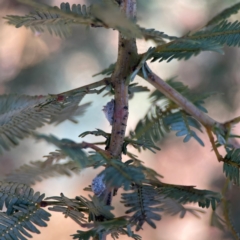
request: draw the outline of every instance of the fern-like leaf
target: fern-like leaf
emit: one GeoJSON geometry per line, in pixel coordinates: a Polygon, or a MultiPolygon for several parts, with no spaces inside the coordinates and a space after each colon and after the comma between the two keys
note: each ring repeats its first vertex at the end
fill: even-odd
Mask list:
{"type": "Polygon", "coordinates": [[[234,4],[234,5],[230,7],[225,9],[221,12],[215,16],[210,20],[208,22],[206,25],[207,26],[213,25],[218,23],[228,18],[232,15],[238,13],[238,12],[240,9],[240,3],[238,3],[234,4]]]}
{"type": "Polygon", "coordinates": [[[240,176],[239,172],[240,166],[240,149],[233,149],[227,148],[227,153],[223,160],[224,164],[223,165],[223,171],[228,178],[235,183],[235,184],[240,185],[240,176]]]}
{"type": "Polygon", "coordinates": [[[198,203],[199,206],[203,208],[208,208],[211,206],[214,211],[216,209],[216,205],[220,202],[222,197],[219,193],[207,190],[202,190],[196,189],[192,186],[184,186],[168,184],[162,184],[162,186],[157,188],[158,195],[159,194],[169,198],[177,200],[178,202],[183,204],[190,203],[198,203]]]}
{"type": "Polygon", "coordinates": [[[30,96],[13,94],[5,95],[0,96],[0,153],[3,149],[8,150],[12,147],[17,145],[19,140],[30,135],[34,129],[42,126],[47,123],[55,122],[59,123],[69,118],[70,120],[75,114],[79,115],[85,106],[76,107],[76,102],[80,101],[86,93],[75,93],[73,89],[73,92],[64,93],[59,95],[41,96],[30,96]]]}
{"type": "Polygon", "coordinates": [[[133,146],[139,150],[137,151],[141,151],[141,147],[144,149],[148,148],[150,150],[154,152],[154,149],[159,150],[161,149],[156,146],[156,145],[165,135],[169,131],[169,127],[167,126],[163,120],[164,118],[164,113],[157,107],[145,115],[145,117],[138,122],[135,128],[135,130],[130,132],[130,138],[134,140],[136,139],[137,140],[137,144],[132,143],[133,146]]]}
{"type": "Polygon", "coordinates": [[[88,8],[84,6],[73,4],[71,8],[69,3],[62,3],[60,7],[61,9],[57,7],[52,7],[42,4],[28,0],[21,0],[21,2],[28,5],[38,9],[35,13],[27,15],[22,17],[16,16],[8,16],[4,18],[8,20],[8,23],[19,27],[23,26],[32,28],[35,31],[42,32],[48,30],[51,34],[53,33],[58,36],[65,37],[71,34],[70,27],[73,25],[77,25],[81,24],[89,26],[111,28],[119,30],[123,34],[128,37],[142,37],[141,32],[138,26],[134,23],[125,17],[125,15],[120,11],[119,7],[109,1],[105,1],[97,4],[93,4],[88,8]]]}
{"type": "Polygon", "coordinates": [[[176,136],[185,136],[183,140],[183,142],[187,142],[192,138],[194,138],[200,145],[204,146],[204,144],[202,140],[197,136],[196,132],[191,129],[192,126],[202,132],[200,123],[192,117],[186,114],[185,112],[181,111],[180,112],[174,113],[164,118],[164,120],[165,124],[169,126],[171,130],[176,131],[177,131],[176,136]]]}
{"type": "Polygon", "coordinates": [[[10,15],[5,17],[6,20],[8,20],[8,24],[14,25],[18,28],[24,26],[31,29],[32,31],[43,32],[47,30],[50,34],[54,34],[61,37],[67,37],[71,35],[71,26],[78,24],[91,25],[98,26],[98,25],[102,26],[102,24],[95,19],[92,18],[89,12],[89,9],[84,5],[77,4],[73,4],[71,10],[69,3],[61,3],[60,9],[57,7],[52,7],[34,2],[26,1],[20,1],[24,3],[32,6],[38,10],[28,15],[22,16],[18,16],[10,15]]]}
{"type": "Polygon", "coordinates": [[[46,136],[48,135],[38,134],[34,134],[35,138],[40,140],[41,139],[42,139],[58,147],[64,154],[77,163],[80,167],[80,168],[84,168],[90,166],[91,166],[91,162],[89,162],[89,160],[86,154],[82,149],[83,148],[82,145],[71,140],[67,139],[63,139],[59,140],[58,138],[52,135],[46,136]]]}
{"type": "Polygon", "coordinates": [[[81,205],[78,203],[80,202],[75,199],[70,199],[65,196],[61,192],[61,196],[59,197],[49,197],[45,199],[45,201],[52,200],[56,201],[54,203],[50,203],[53,205],[56,204],[55,206],[48,208],[51,211],[60,212],[64,214],[65,218],[69,217],[82,227],[82,224],[86,222],[86,220],[83,211],[88,211],[88,210],[83,204],[81,205]]]}
{"type": "Polygon", "coordinates": [[[207,28],[203,30],[201,30],[189,36],[190,39],[203,42],[207,41],[210,42],[222,45],[235,46],[240,46],[240,22],[236,21],[232,23],[225,20],[216,25],[212,26],[210,26],[207,28]]]}
{"type": "Polygon", "coordinates": [[[112,63],[114,64],[110,64],[109,67],[108,67],[100,72],[97,73],[92,76],[94,77],[100,75],[111,75],[113,72],[115,68],[116,64],[117,63],[112,63]]]}
{"type": "Polygon", "coordinates": [[[169,214],[172,216],[179,214],[180,218],[184,218],[184,217],[186,214],[188,212],[192,214],[196,217],[199,218],[198,212],[199,213],[204,213],[204,211],[197,209],[186,207],[185,207],[176,200],[175,199],[167,198],[164,196],[160,196],[162,204],[161,206],[163,209],[164,213],[169,214]]]}
{"type": "Polygon", "coordinates": [[[0,151],[2,152],[3,149],[8,150],[12,147],[18,144],[18,139],[22,139],[30,134],[32,130],[42,126],[47,123],[50,117],[50,108],[45,108],[40,111],[37,107],[39,104],[44,103],[47,99],[47,97],[38,96],[34,97],[26,96],[21,96],[13,94],[9,95],[4,95],[0,96],[0,151]]]}
{"type": "Polygon", "coordinates": [[[98,236],[102,234],[102,231],[104,231],[104,234],[110,234],[113,239],[119,239],[120,235],[126,235],[136,240],[141,240],[140,236],[131,231],[130,225],[128,225],[127,226],[128,222],[124,217],[118,217],[120,218],[116,218],[102,222],[96,222],[91,230],[86,231],[82,231],[78,230],[76,234],[72,235],[74,240],[75,239],[84,240],[88,240],[92,237],[98,236]]]}
{"type": "Polygon", "coordinates": [[[62,164],[58,164],[58,163],[51,164],[41,161],[37,161],[33,162],[30,162],[30,164],[25,164],[18,169],[17,169],[13,172],[7,175],[4,179],[4,181],[9,182],[16,182],[25,184],[29,185],[33,185],[37,182],[51,177],[62,176],[66,176],[70,177],[74,173],[76,174],[80,172],[79,166],[76,162],[70,161],[66,163],[62,164]]]}
{"type": "Polygon", "coordinates": [[[155,188],[149,185],[134,185],[132,193],[123,193],[122,196],[122,201],[121,201],[126,207],[130,207],[130,209],[126,211],[127,214],[132,213],[134,213],[131,217],[129,222],[136,225],[136,231],[140,230],[145,222],[147,222],[151,227],[156,228],[156,226],[153,220],[158,221],[162,218],[160,216],[157,212],[164,210],[160,207],[161,201],[156,198],[157,194],[155,188]]]}
{"type": "Polygon", "coordinates": [[[160,45],[166,43],[164,39],[170,40],[174,40],[178,39],[178,37],[172,36],[170,36],[166,34],[163,32],[158,31],[154,29],[150,29],[140,28],[143,36],[145,40],[149,40],[149,39],[154,41],[157,45],[160,45]]]}
{"type": "Polygon", "coordinates": [[[14,211],[14,206],[19,206],[20,204],[29,205],[41,202],[45,195],[43,193],[41,196],[39,192],[34,193],[33,189],[28,186],[24,184],[18,183],[0,182],[0,210],[2,210],[5,203],[7,210],[7,214],[12,214],[14,211]]]}
{"type": "Polygon", "coordinates": [[[98,217],[103,218],[106,220],[109,220],[114,218],[114,214],[110,211],[114,209],[112,206],[107,205],[96,196],[91,197],[89,194],[90,200],[82,196],[80,197],[76,197],[76,201],[77,199],[79,201],[81,205],[85,206],[88,210],[88,221],[91,222],[91,221],[96,222],[98,219],[98,217]]]}
{"type": "Polygon", "coordinates": [[[156,48],[155,52],[151,54],[149,58],[152,58],[152,62],[157,60],[161,61],[166,60],[169,62],[174,59],[181,60],[187,60],[193,56],[197,56],[200,52],[205,51],[212,51],[217,52],[223,54],[222,45],[215,42],[199,38],[196,37],[196,39],[191,37],[192,38],[180,38],[171,42],[164,44],[161,45],[157,47],[156,48]]]}
{"type": "MultiPolygon", "coordinates": [[[[159,126],[160,132],[159,137],[155,140],[161,139],[167,131],[172,130],[177,131],[177,136],[185,136],[184,141],[185,142],[189,141],[192,137],[195,139],[203,146],[204,144],[200,138],[198,137],[196,133],[192,128],[196,128],[197,130],[202,131],[200,123],[195,119],[184,111],[176,104],[171,100],[167,98],[167,97],[157,90],[155,90],[150,96],[151,100],[154,105],[151,108],[150,114],[148,113],[145,118],[149,119],[149,125],[153,124],[155,119],[160,123],[159,126]],[[165,129],[165,131],[160,131],[161,129],[165,129]]],[[[166,82],[177,91],[190,101],[203,112],[207,113],[206,107],[203,107],[204,101],[211,94],[205,94],[199,95],[193,94],[187,86],[180,82],[177,82],[172,78],[166,81],[166,82]]]]}
{"type": "Polygon", "coordinates": [[[13,207],[15,211],[12,215],[7,215],[6,213],[0,212],[0,239],[3,240],[7,240],[11,239],[18,240],[27,240],[27,238],[25,237],[32,238],[32,236],[29,232],[35,233],[39,234],[41,232],[37,229],[36,225],[41,227],[45,227],[47,226],[46,222],[49,221],[49,217],[51,216],[49,213],[42,209],[37,205],[30,205],[28,206],[20,204],[19,206],[13,206],[13,207]]]}
{"type": "Polygon", "coordinates": [[[126,190],[128,190],[131,188],[131,184],[134,183],[141,183],[141,181],[145,179],[145,175],[143,171],[145,169],[141,168],[141,166],[137,167],[137,166],[127,164],[130,162],[128,162],[124,163],[118,160],[113,160],[109,161],[105,162],[111,165],[110,166],[101,172],[98,176],[104,175],[103,180],[108,188],[118,188],[122,187],[126,190]]]}
{"type": "Polygon", "coordinates": [[[80,105],[78,105],[80,101],[81,101],[83,97],[78,98],[80,99],[76,98],[70,103],[62,109],[61,110],[57,115],[54,115],[51,117],[50,124],[55,123],[56,126],[64,121],[68,120],[74,123],[78,123],[78,121],[73,118],[84,114],[86,110],[91,104],[90,102],[80,105]]]}

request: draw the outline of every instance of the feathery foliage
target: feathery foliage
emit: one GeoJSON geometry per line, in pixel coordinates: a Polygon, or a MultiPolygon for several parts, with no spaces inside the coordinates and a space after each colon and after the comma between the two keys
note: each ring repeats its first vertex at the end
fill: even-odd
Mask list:
{"type": "Polygon", "coordinates": [[[219,203],[221,199],[221,194],[207,190],[202,190],[196,189],[192,186],[184,186],[168,184],[162,184],[164,185],[157,187],[157,191],[161,196],[162,194],[166,197],[171,198],[176,200],[180,203],[184,204],[193,202],[194,203],[198,203],[199,207],[205,208],[209,208],[211,206],[214,211],[218,202],[219,203]]]}
{"type": "Polygon", "coordinates": [[[121,201],[126,207],[130,207],[131,208],[126,211],[126,214],[133,213],[135,213],[131,216],[130,221],[130,223],[132,223],[137,226],[136,227],[136,231],[139,231],[142,227],[145,222],[147,222],[151,227],[156,228],[156,226],[153,220],[158,221],[162,218],[160,216],[157,212],[163,211],[163,210],[160,206],[161,202],[156,198],[157,194],[156,189],[155,189],[150,185],[134,185],[133,188],[133,192],[129,193],[123,193],[122,196],[122,201],[121,201]]]}
{"type": "Polygon", "coordinates": [[[165,43],[167,42],[163,39],[171,40],[175,40],[179,38],[178,37],[172,36],[170,36],[166,34],[163,32],[158,31],[154,29],[149,29],[141,28],[142,33],[145,40],[152,40],[158,45],[160,45],[165,43]]]}
{"type": "MultiPolygon", "coordinates": [[[[137,124],[135,130],[130,132],[131,139],[137,139],[138,143],[132,146],[136,147],[140,151],[139,145],[143,147],[143,149],[147,148],[153,151],[151,148],[157,149],[155,144],[159,142],[170,130],[177,131],[176,136],[185,136],[183,141],[188,142],[192,138],[198,141],[200,145],[204,146],[203,142],[192,128],[196,128],[198,130],[202,132],[200,123],[195,119],[184,111],[180,109],[178,105],[157,90],[156,90],[150,94],[150,98],[153,104],[150,109],[144,117],[137,124]]],[[[199,95],[193,94],[188,87],[183,84],[184,83],[174,81],[174,77],[166,81],[169,85],[180,93],[190,101],[198,108],[203,112],[207,113],[207,111],[202,105],[209,94],[199,95]]]]}
{"type": "Polygon", "coordinates": [[[132,182],[137,183],[141,183],[141,181],[145,179],[145,176],[141,167],[138,167],[128,163],[128,161],[126,165],[118,160],[111,160],[111,162],[109,162],[110,166],[101,172],[98,176],[103,175],[103,180],[108,188],[118,188],[122,187],[126,190],[130,190],[132,182]]]}
{"type": "Polygon", "coordinates": [[[222,124],[207,116],[207,111],[203,104],[209,94],[194,94],[188,87],[172,78],[164,83],[161,78],[155,75],[147,65],[147,60],[156,61],[186,60],[204,51],[223,53],[223,46],[240,46],[240,21],[228,22],[228,18],[240,10],[240,2],[224,10],[209,21],[206,26],[181,37],[171,36],[161,31],[149,28],[143,28],[137,24],[135,1],[104,0],[96,2],[87,7],[86,5],[63,3],[59,7],[53,7],[29,0],[18,0],[22,3],[34,8],[33,12],[24,16],[15,16],[11,15],[4,17],[8,23],[18,28],[24,26],[36,32],[46,32],[62,37],[68,37],[71,33],[72,27],[82,25],[116,30],[119,34],[119,46],[118,59],[106,69],[94,75],[110,75],[102,80],[58,94],[51,94],[47,96],[23,96],[12,94],[0,96],[0,153],[18,144],[18,141],[30,135],[54,145],[59,149],[46,156],[46,161],[37,161],[26,164],[4,178],[0,185],[0,240],[25,240],[32,237],[30,233],[40,233],[37,227],[46,227],[50,214],[41,208],[48,207],[49,211],[59,212],[70,218],[87,231],[80,230],[72,235],[73,239],[86,240],[90,239],[101,240],[109,235],[116,240],[122,235],[138,240],[142,238],[132,231],[133,226],[138,232],[146,223],[153,228],[157,227],[156,223],[166,214],[184,216],[188,212],[197,217],[204,211],[200,208],[211,208],[214,212],[220,201],[224,207],[224,220],[216,214],[213,219],[218,227],[226,225],[238,240],[239,236],[234,227],[229,208],[229,201],[225,199],[227,184],[221,193],[197,189],[193,186],[186,186],[164,183],[159,180],[162,176],[155,170],[145,166],[134,154],[128,151],[129,144],[139,151],[148,149],[154,153],[159,149],[159,142],[171,131],[175,131],[177,136],[183,137],[183,142],[188,142],[193,137],[201,146],[205,145],[194,130],[202,131],[202,125],[206,128],[211,144],[218,160],[223,162],[223,171],[233,184],[239,185],[240,150],[232,139],[239,136],[231,134],[232,125],[239,122],[239,117],[222,124]],[[110,112],[104,107],[104,111],[113,121],[109,121],[112,126],[111,133],[97,128],[93,131],[86,131],[79,135],[83,138],[88,135],[105,138],[102,142],[91,143],[85,142],[77,143],[69,139],[59,139],[55,136],[33,133],[35,129],[46,124],[59,124],[67,120],[77,124],[77,117],[83,114],[90,103],[80,104],[85,95],[95,93],[100,94],[104,92],[103,96],[112,96],[110,112]],[[44,199],[45,195],[34,191],[28,186],[44,179],[61,175],[69,176],[89,167],[93,169],[101,168],[88,188],[94,195],[87,198],[83,196],[66,197],[63,193],[44,199]],[[147,87],[138,84],[137,74],[157,88],[149,95],[150,107],[144,117],[138,121],[134,130],[125,136],[128,113],[128,102],[136,94],[149,91],[147,87]],[[121,202],[127,209],[125,215],[115,216],[113,212],[112,199],[121,187],[125,192],[121,194],[121,202]],[[141,54],[137,53],[136,38],[153,41],[156,46],[141,54]],[[224,146],[227,152],[224,158],[218,153],[218,146],[224,146]],[[183,204],[198,203],[200,209],[190,208],[183,204]],[[127,155],[130,159],[125,161],[123,154],[127,155]],[[95,151],[85,152],[86,147],[95,151]],[[216,143],[212,134],[216,135],[216,143]],[[162,92],[166,93],[167,97],[162,92]]]}
{"type": "Polygon", "coordinates": [[[194,138],[200,145],[204,146],[204,143],[190,127],[193,127],[200,131],[201,131],[201,126],[199,122],[192,117],[188,115],[184,112],[183,111],[179,111],[179,112],[171,114],[164,118],[165,124],[169,126],[172,131],[177,131],[176,136],[185,136],[183,140],[183,142],[187,142],[192,138],[194,138]]]}
{"type": "Polygon", "coordinates": [[[81,225],[86,222],[85,215],[84,217],[84,212],[88,211],[88,210],[84,205],[79,203],[80,202],[75,199],[70,199],[65,196],[61,192],[61,196],[59,197],[49,197],[44,200],[54,200],[54,202],[50,203],[54,206],[53,207],[49,207],[48,210],[58,212],[60,212],[64,214],[65,218],[69,217],[73,220],[78,224],[81,225]]]}
{"type": "Polygon", "coordinates": [[[156,61],[157,60],[161,61],[166,60],[169,62],[174,59],[181,60],[187,60],[192,57],[198,55],[200,52],[205,51],[212,51],[217,52],[223,54],[222,46],[220,44],[207,40],[202,40],[200,37],[195,39],[189,38],[180,38],[171,42],[156,47],[156,51],[150,56],[152,62],[156,61]]]}
{"type": "Polygon", "coordinates": [[[236,21],[232,23],[227,21],[228,20],[223,20],[225,21],[222,21],[218,24],[213,26],[209,26],[209,27],[203,30],[201,30],[195,33],[188,37],[192,40],[201,41],[207,40],[205,41],[207,41],[222,45],[235,46],[240,46],[240,39],[239,35],[240,31],[240,22],[236,21]]]}
{"type": "Polygon", "coordinates": [[[32,236],[29,232],[40,234],[40,232],[35,225],[42,227],[46,227],[47,226],[46,221],[49,221],[49,217],[51,216],[49,213],[42,209],[37,205],[30,205],[28,206],[21,204],[18,206],[14,206],[15,213],[8,215],[6,213],[0,212],[0,239],[5,240],[13,239],[20,240],[24,240],[28,239],[25,237],[32,238],[32,236]]]}
{"type": "Polygon", "coordinates": [[[0,239],[6,240],[11,239],[26,239],[32,237],[29,232],[36,233],[40,233],[40,232],[35,225],[42,227],[47,227],[46,221],[49,221],[49,217],[52,216],[44,210],[39,207],[41,202],[45,195],[38,192],[34,193],[33,189],[24,184],[18,183],[0,182],[0,210],[2,210],[5,204],[7,211],[5,212],[0,212],[0,239]]]}
{"type": "Polygon", "coordinates": [[[4,150],[8,150],[12,147],[18,144],[18,140],[22,139],[30,134],[32,130],[42,126],[49,120],[52,109],[54,111],[56,110],[50,106],[40,110],[37,106],[40,104],[45,102],[47,98],[40,96],[33,97],[27,96],[21,96],[13,94],[8,95],[4,95],[0,96],[0,151],[4,150]]]}
{"type": "Polygon", "coordinates": [[[82,115],[84,111],[89,105],[89,103],[83,105],[77,106],[85,94],[80,93],[73,96],[69,97],[65,94],[45,96],[30,96],[13,94],[5,95],[0,96],[0,153],[4,150],[8,150],[12,147],[18,145],[20,139],[22,139],[30,135],[32,131],[37,128],[41,127],[45,124],[56,123],[58,124],[68,119],[75,122],[76,120],[73,119],[74,116],[82,115]]]}
{"type": "Polygon", "coordinates": [[[71,177],[75,172],[75,174],[79,173],[79,167],[77,163],[72,161],[67,161],[69,162],[61,164],[59,163],[54,163],[49,164],[45,162],[41,161],[37,161],[33,162],[30,162],[30,164],[25,164],[18,169],[17,169],[9,174],[4,178],[4,181],[9,182],[16,182],[25,184],[29,185],[33,185],[37,182],[51,177],[66,176],[71,177]]]}
{"type": "Polygon", "coordinates": [[[184,218],[187,212],[190,213],[196,217],[199,218],[198,212],[199,213],[204,213],[204,211],[195,208],[191,208],[183,206],[183,205],[176,200],[171,198],[168,198],[163,195],[161,196],[160,197],[162,205],[161,206],[163,210],[164,213],[169,214],[172,216],[174,216],[178,214],[180,218],[184,218]]]}
{"type": "Polygon", "coordinates": [[[10,215],[15,211],[13,206],[18,206],[21,204],[26,205],[26,206],[35,204],[41,202],[45,195],[43,193],[41,196],[39,192],[34,193],[33,189],[28,186],[24,184],[18,183],[4,182],[0,182],[0,210],[2,210],[5,203],[7,210],[7,214],[10,215]]]}
{"type": "Polygon", "coordinates": [[[127,222],[125,218],[121,217],[120,218],[116,218],[112,220],[108,220],[103,222],[97,222],[91,230],[86,231],[82,231],[78,230],[77,232],[78,233],[73,235],[73,239],[86,240],[88,240],[92,238],[90,237],[95,237],[103,234],[103,231],[111,235],[111,237],[115,240],[115,239],[119,239],[120,235],[126,235],[136,240],[141,240],[141,237],[133,232],[134,231],[131,231],[130,225],[127,225],[127,222]]]}
{"type": "Polygon", "coordinates": [[[207,26],[213,25],[218,23],[223,20],[228,18],[232,15],[238,13],[238,12],[240,9],[240,3],[238,3],[234,4],[234,5],[230,7],[225,9],[221,12],[215,16],[210,20],[208,22],[206,25],[207,26]]]}
{"type": "Polygon", "coordinates": [[[89,7],[74,4],[73,4],[71,8],[69,3],[61,3],[60,9],[57,7],[52,7],[42,4],[28,0],[21,0],[21,2],[28,5],[38,9],[36,12],[22,17],[10,15],[5,17],[9,24],[19,27],[23,26],[28,27],[35,31],[40,32],[47,30],[50,34],[54,34],[61,37],[67,37],[71,34],[70,27],[74,25],[83,25],[95,27],[100,27],[111,28],[119,30],[123,34],[128,37],[141,37],[141,32],[138,26],[131,21],[126,18],[123,13],[121,13],[117,5],[110,1],[103,1],[100,3],[93,4],[89,7]]]}
{"type": "Polygon", "coordinates": [[[231,149],[227,148],[227,153],[223,160],[223,171],[228,178],[235,184],[240,185],[240,176],[239,172],[240,166],[240,149],[231,149]]]}
{"type": "MultiPolygon", "coordinates": [[[[86,5],[79,5],[73,4],[71,10],[69,3],[61,3],[60,9],[57,7],[51,7],[35,3],[38,8],[38,10],[28,15],[22,16],[24,17],[10,15],[5,18],[9,24],[14,25],[18,28],[24,26],[29,28],[33,31],[40,32],[44,32],[46,29],[50,34],[54,34],[57,36],[63,37],[67,37],[71,35],[71,26],[78,24],[85,24],[89,25],[94,23],[87,9],[86,5]]],[[[24,1],[27,4],[34,4],[34,2],[24,1]]]]}
{"type": "Polygon", "coordinates": [[[78,123],[78,122],[74,117],[80,116],[84,114],[86,110],[91,104],[90,102],[80,105],[78,105],[82,98],[81,96],[80,99],[76,98],[71,102],[71,104],[66,105],[63,109],[62,108],[58,114],[59,115],[52,116],[50,120],[50,124],[55,123],[53,124],[57,125],[67,120],[68,120],[74,123],[78,123]]]}
{"type": "Polygon", "coordinates": [[[49,136],[41,134],[34,134],[35,137],[40,140],[42,139],[48,142],[49,143],[53,144],[59,148],[63,153],[79,165],[80,168],[83,168],[89,165],[88,159],[86,154],[82,149],[82,148],[81,144],[75,143],[74,141],[67,139],[63,139],[59,140],[59,139],[52,135],[49,136]]]}

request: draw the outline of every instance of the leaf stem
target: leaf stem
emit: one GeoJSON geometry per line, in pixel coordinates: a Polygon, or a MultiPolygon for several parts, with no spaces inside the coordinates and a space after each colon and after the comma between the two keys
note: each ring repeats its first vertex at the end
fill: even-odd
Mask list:
{"type": "Polygon", "coordinates": [[[213,148],[214,153],[215,151],[215,155],[216,155],[219,162],[223,161],[223,158],[218,151],[217,147],[216,146],[214,141],[214,137],[210,128],[206,128],[206,131],[208,135],[210,141],[213,148]]]}
{"type": "MultiPolygon", "coordinates": [[[[191,115],[197,120],[207,129],[214,129],[214,127],[217,127],[225,132],[229,132],[229,125],[227,124],[220,123],[209,116],[196,107],[196,106],[182,95],[169,85],[162,79],[157,75],[151,71],[147,64],[145,64],[146,74],[143,74],[141,71],[137,74],[146,80],[167,97],[173,101],[184,110],[191,115]]],[[[231,145],[235,148],[239,148],[240,147],[238,142],[234,139],[232,138],[227,139],[227,143],[231,145]]],[[[239,120],[239,118],[237,118],[230,121],[230,126],[233,122],[233,124],[239,120]]],[[[222,162],[222,157],[221,160],[222,162]]]]}

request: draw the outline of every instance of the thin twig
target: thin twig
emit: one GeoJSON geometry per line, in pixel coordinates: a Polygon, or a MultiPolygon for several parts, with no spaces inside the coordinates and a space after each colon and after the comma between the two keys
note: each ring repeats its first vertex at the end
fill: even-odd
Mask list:
{"type": "Polygon", "coordinates": [[[232,224],[229,214],[229,210],[230,206],[229,205],[229,200],[228,202],[225,198],[222,200],[223,206],[223,212],[224,218],[226,222],[226,224],[228,228],[236,240],[239,240],[239,237],[237,232],[232,224]]]}
{"type": "Polygon", "coordinates": [[[82,148],[90,148],[94,150],[100,154],[107,159],[110,159],[111,158],[111,154],[107,151],[100,148],[94,144],[86,142],[83,142],[80,144],[82,148]]]}
{"type": "Polygon", "coordinates": [[[106,85],[107,86],[111,84],[111,78],[107,77],[97,82],[95,82],[91,84],[85,85],[81,87],[67,91],[57,94],[57,96],[72,96],[76,94],[84,92],[89,93],[89,92],[91,93],[90,89],[91,90],[92,89],[106,85]]]}
{"type": "MultiPolygon", "coordinates": [[[[145,64],[145,68],[147,69],[147,77],[146,79],[141,70],[138,74],[146,80],[167,97],[173,101],[184,110],[191,115],[202,124],[205,128],[210,129],[213,131],[214,127],[217,127],[227,133],[229,132],[229,126],[226,126],[226,124],[219,123],[219,122],[213,119],[199,109],[191,102],[173,88],[157,75],[151,71],[147,64],[145,64]]],[[[231,145],[235,148],[239,148],[240,147],[238,142],[233,138],[229,138],[228,140],[227,138],[227,143],[231,145]]],[[[237,120],[232,120],[233,124],[237,120]]]]}
{"type": "Polygon", "coordinates": [[[209,139],[211,143],[216,156],[217,156],[217,158],[219,162],[223,160],[223,158],[218,151],[217,147],[216,146],[214,141],[214,137],[211,130],[212,129],[206,128],[206,131],[208,135],[209,139]]]}
{"type": "MultiPolygon", "coordinates": [[[[219,123],[207,115],[199,109],[192,103],[173,88],[169,85],[162,79],[150,70],[146,63],[147,73],[147,78],[146,80],[150,83],[167,97],[173,101],[178,105],[184,110],[194,117],[206,127],[211,127],[211,128],[219,123]]],[[[139,72],[141,73],[138,74],[144,78],[143,73],[139,72]]]]}
{"type": "Polygon", "coordinates": [[[240,117],[236,117],[236,118],[230,120],[224,123],[225,126],[228,127],[226,126],[231,126],[240,122],[240,117]]]}

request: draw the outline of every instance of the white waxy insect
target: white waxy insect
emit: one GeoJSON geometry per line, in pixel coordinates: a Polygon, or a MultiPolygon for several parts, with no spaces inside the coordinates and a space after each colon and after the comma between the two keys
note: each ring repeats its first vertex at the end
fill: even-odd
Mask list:
{"type": "Polygon", "coordinates": [[[114,110],[115,102],[113,98],[111,101],[106,104],[107,105],[103,107],[103,111],[106,117],[110,124],[111,126],[113,123],[114,110]]]}
{"type": "Polygon", "coordinates": [[[91,187],[94,194],[99,197],[99,195],[100,197],[105,190],[106,190],[106,186],[104,182],[103,181],[104,177],[103,173],[102,175],[95,177],[92,181],[91,187]]]}

